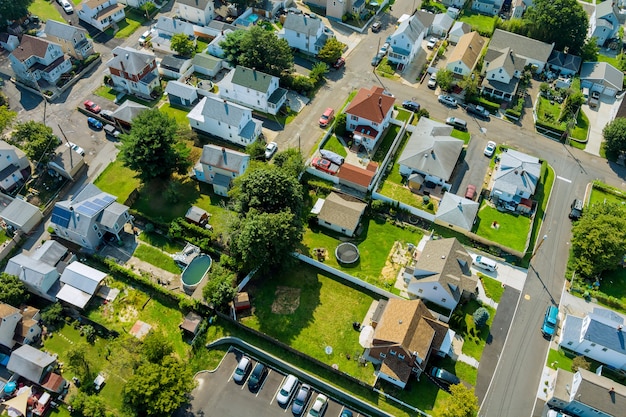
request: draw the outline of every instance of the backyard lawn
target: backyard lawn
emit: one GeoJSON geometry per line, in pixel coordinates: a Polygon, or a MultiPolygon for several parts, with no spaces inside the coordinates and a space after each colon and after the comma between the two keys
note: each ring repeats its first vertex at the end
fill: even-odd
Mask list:
{"type": "Polygon", "coordinates": [[[501,212],[487,204],[486,201],[483,201],[476,217],[475,233],[480,236],[508,247],[520,252],[525,252],[532,220],[528,217],[507,211],[501,212]]]}
{"type": "Polygon", "coordinates": [[[463,353],[480,361],[486,341],[490,334],[489,329],[493,321],[496,311],[492,308],[486,305],[482,305],[478,301],[472,300],[462,306],[458,307],[454,312],[450,321],[450,328],[455,331],[463,337],[464,341],[462,349],[463,353]],[[474,323],[473,314],[481,306],[485,307],[489,311],[490,317],[486,325],[481,329],[477,329],[474,323]]]}
{"type": "Polygon", "coordinates": [[[468,9],[465,9],[462,15],[459,19],[459,21],[467,23],[472,27],[472,30],[476,31],[482,34],[492,34],[494,30],[495,26],[496,17],[483,15],[472,11],[468,9]]]}
{"type": "Polygon", "coordinates": [[[502,282],[481,273],[477,274],[483,285],[486,295],[494,301],[499,303],[503,293],[504,289],[502,282]]]}
{"type": "Polygon", "coordinates": [[[377,191],[381,194],[408,205],[434,214],[438,208],[437,200],[431,199],[426,203],[423,196],[415,194],[407,187],[403,185],[395,183],[388,178],[388,179],[384,181],[382,187],[377,191]],[[432,202],[432,209],[430,205],[432,202]]]}
{"type": "Polygon", "coordinates": [[[392,145],[395,138],[400,131],[401,127],[397,125],[391,124],[388,129],[382,141],[378,147],[372,159],[376,162],[380,163],[383,161],[392,145]]]}
{"type": "Polygon", "coordinates": [[[169,239],[165,236],[161,234],[153,232],[148,232],[144,231],[139,234],[138,239],[152,246],[168,253],[174,254],[183,250],[183,246],[169,239]]]}
{"type": "Polygon", "coordinates": [[[133,255],[139,259],[166,271],[176,274],[181,274],[181,269],[176,264],[172,258],[157,248],[143,244],[137,246],[133,255]]]}
{"type": "Polygon", "coordinates": [[[94,94],[98,96],[108,100],[114,102],[118,93],[118,92],[111,88],[105,85],[103,85],[94,90],[94,94]]]}
{"type": "Polygon", "coordinates": [[[31,13],[38,16],[42,21],[46,21],[50,19],[65,22],[65,19],[60,14],[56,7],[54,2],[45,0],[34,0],[28,9],[31,13]]]}
{"type": "Polygon", "coordinates": [[[344,145],[340,141],[334,133],[327,140],[322,147],[322,149],[328,150],[336,153],[341,156],[346,157],[347,155],[347,151],[344,145]]]}
{"type": "Polygon", "coordinates": [[[352,324],[363,320],[374,298],[370,295],[348,286],[325,275],[316,269],[304,264],[298,264],[293,268],[263,281],[258,287],[255,283],[247,289],[253,301],[253,314],[240,320],[245,325],[269,335],[312,357],[329,365],[337,364],[341,370],[371,385],[374,381],[373,370],[370,364],[362,366],[357,360],[364,350],[359,344],[359,333],[353,329],[352,324]],[[329,345],[332,349],[332,353],[328,354],[324,351],[329,345]]]}
{"type": "Polygon", "coordinates": [[[580,141],[586,142],[589,128],[589,120],[587,116],[582,109],[578,112],[577,119],[577,123],[573,130],[571,131],[570,136],[580,141]]]}
{"type": "Polygon", "coordinates": [[[598,204],[611,203],[624,204],[626,201],[626,193],[621,190],[613,188],[612,193],[602,188],[607,188],[610,190],[612,188],[604,184],[599,184],[596,186],[594,182],[589,200],[589,205],[598,204]]]}
{"type": "Polygon", "coordinates": [[[94,184],[103,191],[111,194],[117,197],[117,201],[123,204],[128,198],[133,191],[139,187],[140,181],[135,178],[135,173],[131,170],[123,166],[121,161],[116,160],[108,165],[106,169],[102,172],[94,182],[94,184]]]}
{"type": "Polygon", "coordinates": [[[190,110],[174,107],[172,107],[169,103],[165,103],[158,109],[167,114],[175,119],[178,125],[182,127],[186,127],[187,129],[191,129],[187,116],[190,110]]]}

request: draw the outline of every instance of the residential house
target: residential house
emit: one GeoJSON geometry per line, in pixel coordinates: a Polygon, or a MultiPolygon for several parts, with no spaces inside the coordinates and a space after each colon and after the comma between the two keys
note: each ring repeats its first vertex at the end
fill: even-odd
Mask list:
{"type": "Polygon", "coordinates": [[[65,268],[60,278],[62,285],[61,289],[57,294],[57,299],[80,309],[84,309],[93,296],[97,293],[101,285],[107,274],[79,262],[75,260],[65,268]]]}
{"type": "Polygon", "coordinates": [[[509,101],[515,96],[521,75],[526,67],[530,67],[537,73],[542,72],[552,52],[554,44],[549,44],[496,28],[489,44],[484,60],[483,71],[484,77],[481,87],[481,93],[509,101]]]}
{"type": "Polygon", "coordinates": [[[101,243],[106,232],[113,234],[119,239],[125,224],[131,220],[128,207],[116,202],[116,197],[102,191],[92,184],[87,184],[80,192],[68,200],[63,200],[56,203],[53,209],[50,225],[59,237],[75,243],[88,250],[95,250],[101,243]]]}
{"type": "Polygon", "coordinates": [[[187,77],[193,73],[192,57],[185,57],[178,55],[174,55],[170,54],[163,57],[159,64],[159,74],[166,78],[181,80],[187,77]]]}
{"type": "Polygon", "coordinates": [[[238,104],[266,113],[276,115],[286,100],[287,96],[287,90],[283,88],[279,87],[279,78],[259,71],[241,66],[238,66],[226,75],[220,83],[219,93],[220,97],[238,104]]]}
{"type": "Polygon", "coordinates": [[[455,334],[446,324],[436,319],[421,300],[408,300],[397,298],[393,298],[386,301],[381,300],[372,320],[372,325],[374,332],[370,348],[367,354],[375,363],[380,363],[380,369],[376,372],[376,376],[403,389],[413,375],[418,378],[427,367],[432,356],[447,356],[451,350],[451,344],[455,334]]]}
{"type": "Polygon", "coordinates": [[[389,38],[390,45],[387,57],[389,62],[397,65],[399,71],[402,71],[410,64],[421,49],[421,44],[427,31],[427,29],[416,15],[412,15],[407,19],[403,21],[389,38]]]}
{"type": "Polygon", "coordinates": [[[317,216],[317,221],[319,225],[353,238],[356,233],[367,204],[356,198],[345,194],[332,192],[323,200],[323,204],[317,216]]]}
{"type": "Polygon", "coordinates": [[[159,16],[157,23],[155,25],[155,34],[151,40],[152,49],[166,53],[175,53],[171,48],[171,37],[177,34],[184,34],[195,43],[196,42],[194,33],[193,24],[165,16],[159,16]]]}
{"type": "Polygon", "coordinates": [[[61,46],[63,52],[78,60],[83,60],[94,53],[92,41],[87,36],[87,31],[81,27],[67,24],[50,19],[46,21],[44,31],[46,39],[61,46]]]}
{"type": "Polygon", "coordinates": [[[177,81],[169,81],[166,87],[165,91],[169,100],[170,104],[177,106],[190,107],[194,106],[198,101],[199,99],[196,87],[177,81]]]}
{"type": "Polygon", "coordinates": [[[43,215],[39,208],[18,197],[16,197],[0,214],[0,216],[8,228],[16,231],[20,231],[24,233],[30,233],[43,219],[43,215]]]}
{"type": "Polygon", "coordinates": [[[32,344],[39,340],[42,330],[40,323],[41,318],[40,311],[32,306],[22,305],[20,308],[21,320],[16,327],[14,339],[18,344],[32,344]]]}
{"type": "Polygon", "coordinates": [[[472,31],[471,26],[467,23],[458,21],[454,23],[454,24],[450,30],[448,36],[448,41],[453,44],[457,44],[462,36],[472,31]]]}
{"type": "Polygon", "coordinates": [[[472,229],[479,207],[479,203],[454,194],[449,192],[446,192],[440,202],[435,217],[435,223],[460,232],[465,234],[472,229]]]}
{"type": "Polygon", "coordinates": [[[248,108],[222,99],[214,95],[209,95],[202,98],[199,103],[186,115],[190,125],[194,131],[198,131],[204,134],[218,137],[224,140],[244,147],[253,143],[258,139],[262,132],[262,122],[252,118],[252,111],[248,108]]]}
{"type": "Polygon", "coordinates": [[[207,26],[214,17],[214,0],[176,0],[176,4],[178,5],[178,16],[187,21],[200,26],[207,26]]]}
{"type": "Polygon", "coordinates": [[[250,164],[250,156],[244,153],[232,150],[227,148],[214,145],[204,145],[201,158],[194,168],[194,172],[196,179],[213,185],[214,192],[218,195],[227,196],[233,180],[235,178],[242,175],[250,164]]]}
{"type": "Polygon", "coordinates": [[[485,43],[485,41],[478,32],[471,32],[461,36],[459,41],[450,55],[446,64],[446,68],[454,73],[455,75],[463,77],[469,76],[473,71],[481,56],[481,53],[485,43]]]}
{"type": "Polygon", "coordinates": [[[227,63],[223,59],[203,53],[198,53],[193,57],[192,61],[194,72],[212,77],[215,77],[218,73],[227,63]]]}
{"type": "Polygon", "coordinates": [[[119,3],[123,5],[132,7],[137,9],[149,2],[151,1],[149,0],[118,0],[118,4],[119,3]]]}
{"type": "Polygon", "coordinates": [[[10,193],[30,178],[31,170],[30,163],[25,153],[16,147],[0,139],[0,189],[6,193],[10,193]]]}
{"type": "Polygon", "coordinates": [[[0,345],[4,346],[7,348],[12,349],[16,342],[14,340],[16,328],[22,319],[22,315],[18,309],[6,303],[0,302],[0,345]]]}
{"type": "Polygon", "coordinates": [[[626,370],[626,346],[624,342],[626,330],[624,326],[624,318],[611,310],[596,307],[584,317],[578,317],[572,314],[566,314],[562,324],[560,336],[558,343],[561,347],[610,366],[619,370],[626,370]]]}
{"type": "Polygon", "coordinates": [[[375,149],[385,130],[389,126],[392,116],[395,99],[392,95],[386,94],[382,87],[374,86],[370,89],[361,88],[345,110],[346,116],[346,127],[347,131],[352,132],[355,145],[364,147],[369,153],[375,149]]]}
{"type": "Polygon", "coordinates": [[[48,168],[59,175],[72,181],[78,173],[85,165],[84,157],[70,147],[63,146],[48,163],[48,168]]]}
{"type": "Polygon", "coordinates": [[[325,44],[329,37],[333,37],[332,31],[327,29],[321,19],[313,16],[309,16],[302,14],[287,13],[283,27],[278,33],[279,38],[285,39],[291,48],[295,48],[304,53],[312,55],[317,55],[321,49],[325,44]]]}
{"type": "Polygon", "coordinates": [[[511,209],[528,212],[532,206],[530,199],[535,192],[541,173],[541,163],[537,158],[511,149],[509,149],[499,155],[500,160],[495,169],[492,176],[493,182],[490,197],[495,204],[502,204],[511,209]]]}
{"type": "Polygon", "coordinates": [[[606,377],[579,367],[576,374],[564,369],[557,369],[555,379],[548,388],[547,399],[547,404],[551,407],[561,410],[568,415],[580,417],[615,417],[623,415],[626,405],[626,386],[606,377]]]}
{"type": "Polygon", "coordinates": [[[616,37],[621,24],[618,18],[619,12],[614,1],[606,1],[596,4],[594,11],[589,19],[589,30],[588,34],[589,38],[593,37],[597,37],[597,45],[601,47],[605,45],[610,40],[616,37]]]}
{"type": "Polygon", "coordinates": [[[126,100],[117,109],[113,111],[112,116],[116,123],[121,126],[128,131],[132,127],[132,123],[133,119],[143,112],[150,109],[145,106],[135,102],[131,100],[126,100]]]}
{"type": "Polygon", "coordinates": [[[215,37],[228,31],[234,31],[239,29],[231,24],[224,21],[212,20],[204,30],[207,35],[211,37],[215,37]]]}
{"type": "Polygon", "coordinates": [[[473,0],[471,6],[472,10],[474,10],[482,14],[493,16],[497,15],[500,11],[503,4],[503,0],[473,0]]]}
{"type": "Polygon", "coordinates": [[[11,52],[20,45],[20,41],[17,35],[10,34],[6,32],[3,33],[0,33],[0,46],[4,49],[10,52],[11,52]]]}
{"type": "Polygon", "coordinates": [[[597,91],[600,93],[609,97],[613,97],[623,88],[624,76],[623,72],[619,70],[610,64],[605,62],[584,62],[581,67],[580,73],[581,87],[590,89],[590,91],[597,91]]]}
{"type": "Polygon", "coordinates": [[[285,9],[294,4],[294,0],[263,0],[252,4],[253,12],[257,15],[263,17],[267,19],[272,19],[278,16],[280,10],[285,9]]]}
{"type": "Polygon", "coordinates": [[[51,84],[56,84],[61,78],[65,74],[70,72],[72,68],[70,57],[64,54],[60,45],[42,38],[35,37],[28,35],[24,35],[19,46],[13,50],[9,56],[9,60],[16,77],[22,82],[29,84],[38,83],[41,79],[51,84]]]}
{"type": "Polygon", "coordinates": [[[521,19],[528,7],[532,6],[534,0],[512,0],[511,9],[511,14],[510,19],[521,19]]]}
{"type": "Polygon", "coordinates": [[[366,193],[370,187],[373,179],[378,169],[378,163],[371,161],[369,161],[366,166],[359,165],[355,165],[345,162],[341,166],[341,168],[336,176],[339,180],[339,184],[356,190],[360,192],[366,193]]]}
{"type": "Polygon", "coordinates": [[[403,277],[407,285],[407,292],[411,295],[434,303],[447,309],[452,312],[462,299],[469,299],[476,291],[478,279],[471,271],[472,257],[465,249],[456,238],[445,238],[447,239],[428,240],[417,262],[412,263],[403,270],[403,277]]]}
{"type": "Polygon", "coordinates": [[[225,39],[229,34],[234,32],[235,30],[227,29],[218,33],[211,41],[207,47],[206,53],[214,57],[221,58],[225,58],[225,53],[220,45],[225,39]]]}
{"type": "Polygon", "coordinates": [[[79,19],[88,24],[103,32],[111,27],[117,29],[117,22],[124,20],[126,16],[124,11],[125,7],[123,4],[119,4],[117,0],[83,0],[78,9],[78,15],[79,19]]]}
{"type": "Polygon", "coordinates": [[[447,35],[454,23],[455,19],[447,13],[439,13],[434,15],[434,17],[429,29],[429,34],[438,36],[443,37],[447,35]]]}
{"type": "Polygon", "coordinates": [[[447,7],[453,7],[459,9],[463,9],[468,0],[442,0],[441,3],[447,7]]]}
{"type": "Polygon", "coordinates": [[[60,243],[54,240],[47,240],[39,247],[38,247],[30,257],[35,260],[41,261],[49,265],[55,266],[60,273],[62,273],[66,265],[76,259],[76,257],[73,253],[69,252],[67,248],[60,243]]]}
{"type": "Polygon", "coordinates": [[[560,75],[573,76],[579,72],[582,62],[582,58],[576,55],[571,54],[559,51],[553,50],[547,62],[547,67],[552,71],[560,73],[560,75]]]}
{"type": "Polygon", "coordinates": [[[366,4],[366,0],[318,0],[316,1],[310,1],[311,5],[316,2],[318,6],[326,9],[326,16],[329,20],[340,21],[348,14],[364,17],[363,14],[367,12],[366,4]]]}
{"type": "Polygon", "coordinates": [[[450,188],[449,182],[464,145],[464,142],[451,136],[453,127],[422,116],[416,126],[398,160],[400,174],[415,183],[421,185],[426,182],[431,182],[446,189],[450,188]]]}
{"type": "Polygon", "coordinates": [[[8,370],[40,386],[49,391],[56,393],[60,393],[66,386],[66,382],[60,375],[55,373],[54,370],[57,366],[57,362],[56,357],[44,352],[29,345],[24,345],[12,351],[7,366],[8,370]]]}
{"type": "Polygon", "coordinates": [[[114,48],[112,52],[113,56],[106,64],[110,72],[113,88],[124,93],[146,98],[150,98],[155,89],[160,87],[159,75],[154,53],[144,51],[140,51],[133,48],[119,46],[114,48]]]}

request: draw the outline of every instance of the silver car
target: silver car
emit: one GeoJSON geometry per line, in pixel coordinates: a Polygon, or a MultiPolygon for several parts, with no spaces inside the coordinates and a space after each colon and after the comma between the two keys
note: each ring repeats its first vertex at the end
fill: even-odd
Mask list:
{"type": "Polygon", "coordinates": [[[294,400],[292,404],[292,413],[296,415],[300,415],[306,407],[307,404],[311,395],[311,387],[307,384],[303,384],[298,391],[294,400]]]}
{"type": "Polygon", "coordinates": [[[452,97],[448,95],[439,95],[438,97],[438,101],[443,104],[452,107],[456,108],[458,105],[457,100],[452,97]]]}
{"type": "Polygon", "coordinates": [[[243,356],[240,360],[233,374],[233,380],[239,384],[243,382],[246,376],[250,369],[251,365],[251,361],[249,357],[243,356]]]}

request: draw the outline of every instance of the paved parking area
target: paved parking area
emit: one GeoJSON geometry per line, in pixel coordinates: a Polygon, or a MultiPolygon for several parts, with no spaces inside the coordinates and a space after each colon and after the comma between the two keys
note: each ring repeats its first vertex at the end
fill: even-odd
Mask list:
{"type": "MultiPolygon", "coordinates": [[[[217,369],[212,372],[207,371],[197,374],[196,379],[199,385],[192,391],[190,404],[186,408],[175,413],[175,417],[182,417],[218,415],[222,417],[238,417],[242,416],[271,417],[291,415],[292,397],[286,407],[281,407],[276,401],[276,396],[286,376],[282,371],[271,368],[258,391],[254,392],[249,390],[247,384],[248,374],[243,384],[239,385],[231,379],[239,359],[244,355],[236,349],[231,349],[225,356],[217,369]]],[[[324,417],[338,417],[345,408],[342,404],[330,398],[324,417]]],[[[314,389],[309,401],[302,415],[306,416],[319,391],[315,389],[314,381],[307,381],[314,389]]],[[[251,369],[256,365],[257,361],[253,357],[251,369]]],[[[363,417],[359,413],[352,412],[354,417],[363,417]]]]}

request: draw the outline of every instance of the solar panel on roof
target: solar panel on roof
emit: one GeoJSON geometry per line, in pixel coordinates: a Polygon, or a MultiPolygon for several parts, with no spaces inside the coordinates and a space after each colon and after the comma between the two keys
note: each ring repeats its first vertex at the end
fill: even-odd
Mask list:
{"type": "Polygon", "coordinates": [[[108,204],[109,204],[116,200],[116,198],[112,196],[108,195],[104,195],[102,199],[108,204]]]}
{"type": "Polygon", "coordinates": [[[107,207],[110,203],[114,201],[116,199],[106,195],[101,198],[96,198],[91,202],[96,205],[100,208],[98,209],[103,209],[107,207]]]}
{"type": "Polygon", "coordinates": [[[88,215],[86,216],[91,216],[96,213],[97,213],[98,210],[94,210],[94,209],[84,204],[82,204],[76,208],[76,211],[81,214],[88,215]]]}
{"type": "Polygon", "coordinates": [[[68,227],[71,216],[71,212],[63,207],[55,206],[53,210],[51,219],[52,223],[56,224],[62,227],[68,227]]]}
{"type": "Polygon", "coordinates": [[[89,201],[87,201],[84,203],[83,204],[92,209],[96,211],[96,212],[100,210],[101,208],[99,205],[94,203],[95,202],[89,201]]]}

